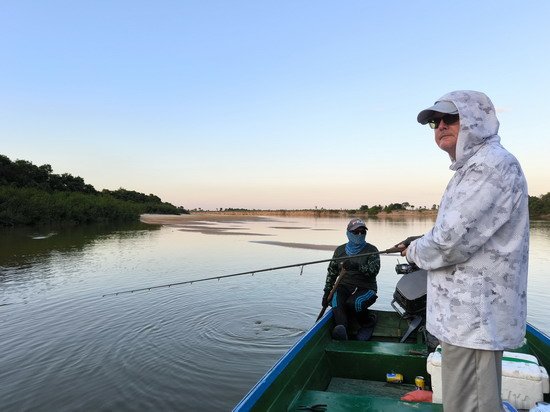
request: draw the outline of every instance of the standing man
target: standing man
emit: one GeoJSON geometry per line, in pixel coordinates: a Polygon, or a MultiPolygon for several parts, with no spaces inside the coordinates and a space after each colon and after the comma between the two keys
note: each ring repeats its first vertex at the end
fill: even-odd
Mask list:
{"type": "Polygon", "coordinates": [[[347,340],[349,333],[349,315],[353,315],[361,327],[357,334],[357,340],[369,340],[376,319],[368,314],[368,309],[377,299],[377,286],[376,277],[380,269],[380,260],[377,247],[365,241],[367,230],[365,222],[360,219],[353,219],[348,223],[346,233],[349,243],[342,244],[335,250],[333,258],[342,258],[348,256],[343,262],[331,261],[328,267],[322,302],[324,308],[330,303],[332,307],[336,326],[332,332],[332,337],[337,340],[347,340]],[[368,254],[369,256],[353,256],[368,254]]]}
{"type": "Polygon", "coordinates": [[[401,242],[403,257],[428,271],[427,292],[427,329],[440,340],[442,348],[442,372],[443,404],[445,412],[462,411],[502,411],[501,388],[501,365],[503,350],[521,346],[525,335],[529,229],[527,184],[519,163],[500,143],[498,132],[499,125],[493,104],[485,94],[473,91],[454,91],[443,96],[432,106],[420,112],[417,119],[420,124],[429,124],[435,133],[435,141],[439,148],[448,153],[452,162],[450,168],[455,172],[443,195],[434,227],[422,237],[410,242],[401,242]]]}

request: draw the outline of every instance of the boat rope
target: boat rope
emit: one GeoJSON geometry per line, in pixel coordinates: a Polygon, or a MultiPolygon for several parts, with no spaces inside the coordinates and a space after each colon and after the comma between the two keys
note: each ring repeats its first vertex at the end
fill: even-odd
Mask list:
{"type": "Polygon", "coordinates": [[[210,277],[193,280],[172,283],[139,288],[103,294],[102,297],[115,296],[137,292],[150,291],[154,289],[165,288],[187,284],[191,284],[205,281],[216,280],[245,275],[251,275],[253,276],[257,273],[265,272],[302,266],[301,274],[304,266],[328,262],[346,260],[352,258],[383,254],[388,254],[401,252],[402,249],[395,247],[386,250],[361,254],[350,256],[320,260],[300,263],[281,266],[236,273],[210,277]]]}

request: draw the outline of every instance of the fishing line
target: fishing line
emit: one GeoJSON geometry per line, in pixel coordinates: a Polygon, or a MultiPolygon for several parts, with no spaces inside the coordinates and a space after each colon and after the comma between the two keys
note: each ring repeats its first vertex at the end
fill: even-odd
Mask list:
{"type": "Polygon", "coordinates": [[[302,266],[302,273],[304,266],[328,262],[347,260],[351,258],[362,257],[374,255],[396,253],[401,252],[402,249],[395,247],[383,251],[373,252],[349,256],[313,261],[274,267],[268,268],[236,273],[216,276],[192,280],[152,286],[133,289],[103,294],[102,297],[115,296],[137,292],[150,291],[154,289],[165,288],[187,284],[191,284],[205,281],[216,280],[245,275],[251,275],[253,276],[257,273],[265,272],[302,266]]]}

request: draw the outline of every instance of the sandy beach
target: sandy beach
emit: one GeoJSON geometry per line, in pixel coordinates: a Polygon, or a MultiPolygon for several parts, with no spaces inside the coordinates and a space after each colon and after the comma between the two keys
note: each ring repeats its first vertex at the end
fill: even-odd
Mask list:
{"type": "MultiPolygon", "coordinates": [[[[246,231],[243,230],[241,223],[249,221],[274,221],[272,217],[285,215],[277,215],[271,214],[271,216],[248,214],[236,213],[228,214],[220,212],[210,212],[205,213],[200,213],[184,215],[169,215],[147,214],[142,215],[140,220],[145,223],[169,226],[173,227],[180,231],[189,232],[196,232],[208,235],[225,235],[258,236],[270,236],[269,234],[246,231]]],[[[328,245],[304,243],[254,240],[253,243],[259,243],[292,248],[322,250],[333,251],[338,245],[328,245]]],[[[306,227],[286,226],[275,226],[272,228],[294,230],[306,229],[306,227]]]]}

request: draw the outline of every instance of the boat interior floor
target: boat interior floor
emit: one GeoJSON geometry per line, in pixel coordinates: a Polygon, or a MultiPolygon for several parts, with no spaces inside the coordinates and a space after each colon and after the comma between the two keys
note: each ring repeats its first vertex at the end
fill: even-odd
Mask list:
{"type": "Polygon", "coordinates": [[[415,386],[408,384],[399,384],[376,381],[335,377],[333,376],[326,391],[330,392],[345,393],[359,395],[368,394],[378,396],[385,396],[393,398],[399,398],[409,392],[415,390],[415,386]]]}
{"type": "Polygon", "coordinates": [[[364,412],[401,411],[419,411],[417,410],[439,412],[443,411],[442,404],[424,403],[420,407],[418,403],[401,401],[399,397],[389,396],[382,396],[371,394],[365,395],[359,395],[346,393],[311,390],[307,390],[300,393],[300,395],[289,409],[289,411],[308,410],[317,410],[316,407],[323,406],[323,410],[334,412],[339,412],[360,411],[364,412]]]}

